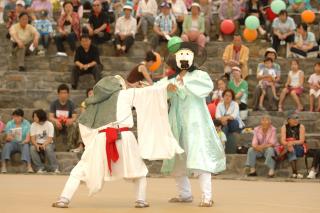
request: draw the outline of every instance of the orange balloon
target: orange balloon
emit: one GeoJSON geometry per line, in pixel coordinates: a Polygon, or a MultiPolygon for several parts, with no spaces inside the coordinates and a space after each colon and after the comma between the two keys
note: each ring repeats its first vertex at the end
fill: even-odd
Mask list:
{"type": "Polygon", "coordinates": [[[316,17],[314,12],[310,10],[306,10],[301,13],[301,17],[302,21],[306,23],[310,23],[314,22],[314,21],[316,17]]]}
{"type": "Polygon", "coordinates": [[[149,67],[149,71],[153,72],[155,71],[160,67],[161,63],[161,57],[159,53],[155,52],[154,53],[156,56],[156,61],[149,67]]]}
{"type": "Polygon", "coordinates": [[[251,42],[257,39],[258,35],[257,30],[252,30],[245,28],[243,32],[243,37],[249,42],[251,42]]]}

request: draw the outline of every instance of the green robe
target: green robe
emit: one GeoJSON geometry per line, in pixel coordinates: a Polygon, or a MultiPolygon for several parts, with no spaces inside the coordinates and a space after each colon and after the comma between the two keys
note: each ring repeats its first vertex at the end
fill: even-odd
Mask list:
{"type": "MultiPolygon", "coordinates": [[[[186,162],[186,166],[189,171],[196,170],[200,170],[215,173],[225,170],[226,166],[226,159],[223,146],[218,136],[209,112],[205,102],[205,99],[213,89],[213,83],[210,77],[206,72],[199,70],[195,70],[192,72],[187,72],[183,79],[184,85],[180,87],[175,93],[169,93],[168,95],[171,105],[169,113],[169,120],[173,133],[180,145],[185,150],[185,154],[177,156],[172,159],[163,161],[162,172],[165,173],[170,173],[174,170],[177,157],[182,158],[186,162]]],[[[167,81],[166,83],[176,83],[176,77],[167,81]]]]}

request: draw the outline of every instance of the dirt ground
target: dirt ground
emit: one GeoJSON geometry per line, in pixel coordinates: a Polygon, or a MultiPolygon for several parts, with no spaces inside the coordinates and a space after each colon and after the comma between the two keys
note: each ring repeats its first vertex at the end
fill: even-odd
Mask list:
{"type": "Polygon", "coordinates": [[[67,176],[37,175],[0,175],[0,213],[50,213],[52,212],[77,213],[140,212],[146,213],[147,212],[182,212],[186,213],[197,212],[209,212],[220,213],[224,212],[233,213],[238,212],[253,213],[287,213],[304,212],[302,213],[320,212],[320,183],[296,182],[295,183],[285,182],[249,181],[229,180],[213,180],[214,199],[215,205],[211,208],[201,208],[197,207],[200,197],[200,193],[197,180],[193,179],[191,182],[195,199],[193,203],[187,204],[172,204],[167,202],[168,198],[176,195],[174,180],[170,178],[148,178],[148,187],[147,194],[151,207],[144,209],[136,209],[132,208],[134,200],[133,184],[127,181],[106,182],[103,190],[99,193],[92,197],[87,196],[88,192],[85,185],[81,185],[76,194],[71,204],[69,209],[60,209],[52,208],[51,204],[59,195],[67,179],[67,176]]]}

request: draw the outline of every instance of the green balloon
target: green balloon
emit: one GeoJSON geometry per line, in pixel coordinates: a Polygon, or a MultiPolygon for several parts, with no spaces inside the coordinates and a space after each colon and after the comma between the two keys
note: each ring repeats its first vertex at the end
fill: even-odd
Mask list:
{"type": "MultiPolygon", "coordinates": [[[[271,9],[273,13],[278,14],[279,14],[281,10],[285,10],[286,8],[286,3],[284,1],[280,0],[275,0],[273,1],[272,1],[271,5],[271,9]]],[[[298,1],[303,1],[301,0],[295,0],[298,1]]]]}
{"type": "Polygon", "coordinates": [[[295,0],[295,3],[299,3],[303,2],[303,0],[295,0]]]}
{"type": "Polygon", "coordinates": [[[171,38],[168,42],[167,47],[170,53],[175,53],[180,47],[180,45],[178,44],[182,43],[182,39],[179,37],[175,36],[171,38]]]}
{"type": "Polygon", "coordinates": [[[260,26],[260,22],[258,18],[256,16],[250,15],[252,16],[248,16],[245,20],[245,24],[246,28],[250,29],[251,30],[255,30],[260,26]]]}

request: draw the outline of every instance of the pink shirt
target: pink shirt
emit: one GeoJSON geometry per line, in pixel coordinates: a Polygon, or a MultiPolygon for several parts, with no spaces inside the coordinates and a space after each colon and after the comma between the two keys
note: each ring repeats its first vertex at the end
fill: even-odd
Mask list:
{"type": "Polygon", "coordinates": [[[315,73],[313,74],[309,77],[308,83],[313,85],[318,83],[319,85],[320,83],[320,75],[319,75],[315,73]]]}
{"type": "Polygon", "coordinates": [[[272,126],[269,128],[266,134],[263,133],[262,128],[263,127],[259,126],[255,128],[254,129],[254,136],[252,142],[253,147],[255,145],[271,144],[274,146],[278,145],[276,133],[276,128],[272,126]]]}

